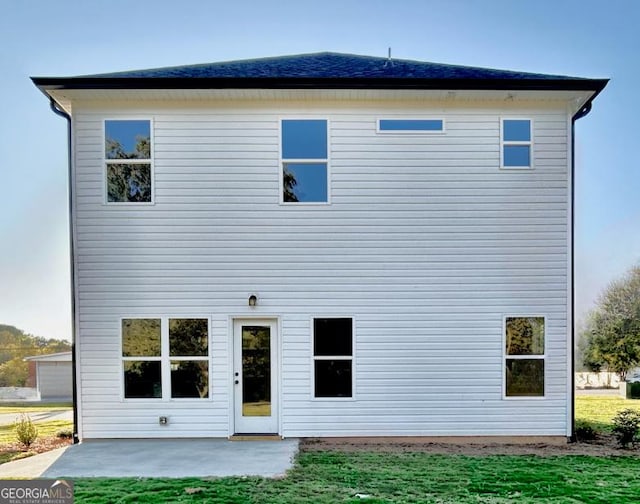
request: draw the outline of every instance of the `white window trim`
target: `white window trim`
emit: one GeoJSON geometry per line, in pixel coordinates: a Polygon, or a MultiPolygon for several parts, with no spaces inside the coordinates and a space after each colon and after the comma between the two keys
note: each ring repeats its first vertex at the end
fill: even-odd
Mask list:
{"type": "Polygon", "coordinates": [[[534,170],[534,120],[529,117],[512,117],[504,116],[500,118],[500,170],[514,170],[519,171],[534,170]],[[530,127],[530,141],[504,141],[504,120],[514,120],[529,121],[530,127]],[[504,146],[529,146],[529,160],[530,162],[528,166],[504,166],[504,146]]]}
{"type": "Polygon", "coordinates": [[[356,322],[355,317],[347,315],[313,315],[310,320],[310,382],[311,386],[310,393],[310,397],[312,401],[323,402],[332,401],[347,402],[356,401],[356,322]],[[352,320],[352,356],[314,356],[314,350],[315,333],[314,326],[314,319],[335,319],[337,318],[343,319],[347,318],[352,320]],[[351,373],[351,397],[315,397],[315,360],[350,360],[352,364],[351,373]]]}
{"type": "Polygon", "coordinates": [[[119,342],[121,402],[140,402],[145,403],[197,401],[199,403],[213,400],[212,374],[212,324],[210,316],[194,315],[166,316],[149,315],[137,315],[133,316],[123,316],[119,318],[119,342]],[[122,321],[131,319],[160,319],[161,325],[161,355],[156,357],[124,357],[122,345],[122,321]],[[178,357],[169,356],[169,319],[206,319],[208,334],[208,356],[178,357]],[[140,361],[138,360],[161,361],[161,376],[162,396],[157,398],[125,398],[124,373],[124,362],[129,361],[140,361]],[[208,398],[171,398],[171,361],[197,361],[208,361],[208,398]]]}
{"type": "Polygon", "coordinates": [[[442,135],[446,133],[446,121],[444,117],[428,117],[422,116],[418,117],[412,116],[411,117],[404,116],[400,117],[378,117],[376,120],[376,133],[383,135],[442,135]],[[442,121],[442,130],[415,130],[411,129],[403,130],[382,130],[380,127],[380,122],[384,120],[410,121],[414,120],[437,121],[442,121]]]}
{"type": "Polygon", "coordinates": [[[545,400],[547,396],[547,363],[548,317],[539,313],[535,314],[509,314],[503,315],[502,326],[502,336],[501,340],[502,348],[502,382],[501,387],[503,400],[515,401],[530,400],[536,401],[545,400]],[[539,355],[507,355],[506,350],[506,318],[543,318],[544,328],[543,354],[539,355]],[[506,359],[523,360],[531,360],[535,359],[544,361],[544,387],[542,396],[508,396],[506,392],[506,359]]]}
{"type": "Polygon", "coordinates": [[[325,116],[321,117],[309,116],[288,116],[278,118],[279,136],[279,204],[283,206],[326,206],[331,204],[331,164],[330,135],[331,129],[330,120],[325,116]],[[298,159],[288,158],[284,158],[283,154],[282,123],[288,120],[322,120],[326,122],[327,132],[327,158],[323,159],[316,159],[304,158],[298,159]],[[315,202],[284,202],[284,180],[283,173],[285,163],[298,164],[326,164],[327,186],[327,201],[315,202]]]}
{"type": "Polygon", "coordinates": [[[107,206],[132,206],[136,207],[145,206],[151,206],[155,205],[155,149],[154,126],[154,121],[152,117],[129,116],[123,116],[119,117],[107,117],[102,120],[102,172],[103,195],[103,204],[107,206]],[[111,159],[106,158],[105,144],[106,136],[106,122],[109,121],[149,121],[150,129],[150,159],[133,159],[129,160],[111,159]],[[150,164],[151,194],[151,202],[112,202],[108,201],[108,189],[106,172],[109,164],[150,164]]]}

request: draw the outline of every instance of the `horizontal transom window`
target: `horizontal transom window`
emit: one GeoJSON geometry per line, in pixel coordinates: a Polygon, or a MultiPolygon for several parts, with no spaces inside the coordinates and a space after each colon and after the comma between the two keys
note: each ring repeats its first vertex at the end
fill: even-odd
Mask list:
{"type": "Polygon", "coordinates": [[[444,131],[444,119],[378,119],[378,131],[382,133],[419,133],[440,132],[444,131]]]}

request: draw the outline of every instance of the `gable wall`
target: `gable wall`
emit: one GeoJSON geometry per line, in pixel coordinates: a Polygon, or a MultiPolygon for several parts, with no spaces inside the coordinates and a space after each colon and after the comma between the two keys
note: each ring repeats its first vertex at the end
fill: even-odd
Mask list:
{"type": "Polygon", "coordinates": [[[533,118],[535,171],[499,171],[499,139],[501,108],[492,103],[449,106],[420,103],[324,103],[216,104],[202,102],[175,107],[160,103],[139,108],[85,103],[74,105],[76,250],[82,437],[223,436],[230,435],[230,316],[265,315],[281,317],[282,367],[281,383],[282,433],[286,436],[339,435],[565,435],[567,419],[568,166],[567,149],[568,116],[563,106],[510,106],[509,115],[533,118]],[[119,322],[122,316],[211,316],[212,397],[209,401],[122,401],[119,322]],[[150,118],[154,120],[155,204],[151,206],[103,206],[102,127],[103,118],[150,118]],[[332,205],[301,207],[279,205],[279,121],[281,117],[328,118],[332,205]],[[314,316],[352,316],[356,318],[355,400],[312,400],[310,319],[314,316]],[[546,398],[503,400],[502,316],[531,314],[547,316],[546,398]],[[445,135],[376,135],[376,118],[396,115],[446,118],[445,135]],[[249,293],[258,293],[260,306],[250,312],[246,302],[249,293]],[[170,426],[158,427],[158,415],[170,415],[170,426]]]}

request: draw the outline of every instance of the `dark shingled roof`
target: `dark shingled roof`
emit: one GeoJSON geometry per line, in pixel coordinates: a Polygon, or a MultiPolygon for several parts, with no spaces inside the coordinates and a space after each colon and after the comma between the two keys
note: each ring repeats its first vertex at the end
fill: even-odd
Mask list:
{"type": "Polygon", "coordinates": [[[366,78],[402,78],[441,79],[497,78],[504,79],[566,79],[571,77],[527,73],[405,60],[324,52],[317,53],[213,63],[92,75],[92,77],[139,78],[366,78]]]}
{"type": "Polygon", "coordinates": [[[85,89],[129,89],[232,88],[319,88],[428,89],[544,89],[601,90],[608,81],[564,76],[519,72],[406,60],[326,52],[318,53],[244,60],[70,77],[55,78],[39,77],[33,78],[34,83],[41,88],[54,89],[68,88],[85,89]]]}

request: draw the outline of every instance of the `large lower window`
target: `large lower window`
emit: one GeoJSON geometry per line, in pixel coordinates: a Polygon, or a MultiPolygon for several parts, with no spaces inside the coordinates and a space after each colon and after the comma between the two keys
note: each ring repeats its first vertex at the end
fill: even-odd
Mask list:
{"type": "Polygon", "coordinates": [[[304,120],[283,120],[281,132],[282,173],[281,178],[283,203],[328,203],[328,173],[327,120],[304,120]]]}
{"type": "Polygon", "coordinates": [[[506,317],[504,322],[505,338],[505,396],[510,397],[527,396],[544,396],[545,356],[545,317],[523,317],[506,317]]]}
{"type": "Polygon", "coordinates": [[[123,319],[122,324],[122,349],[124,376],[124,394],[126,398],[162,398],[161,361],[161,319],[123,319]]]}
{"type": "Polygon", "coordinates": [[[313,322],[314,386],[314,396],[318,398],[341,397],[347,398],[353,396],[353,320],[349,318],[315,318],[313,322]]]}
{"type": "Polygon", "coordinates": [[[106,202],[111,203],[152,203],[152,175],[151,124],[150,120],[106,120],[104,129],[105,135],[105,160],[106,202]]]}
{"type": "Polygon", "coordinates": [[[122,319],[122,350],[124,381],[124,398],[209,398],[209,321],[204,318],[174,318],[168,319],[150,318],[148,319],[122,319]]]}
{"type": "Polygon", "coordinates": [[[208,319],[169,319],[169,351],[171,359],[171,390],[173,398],[181,397],[204,398],[208,397],[208,319]]]}

